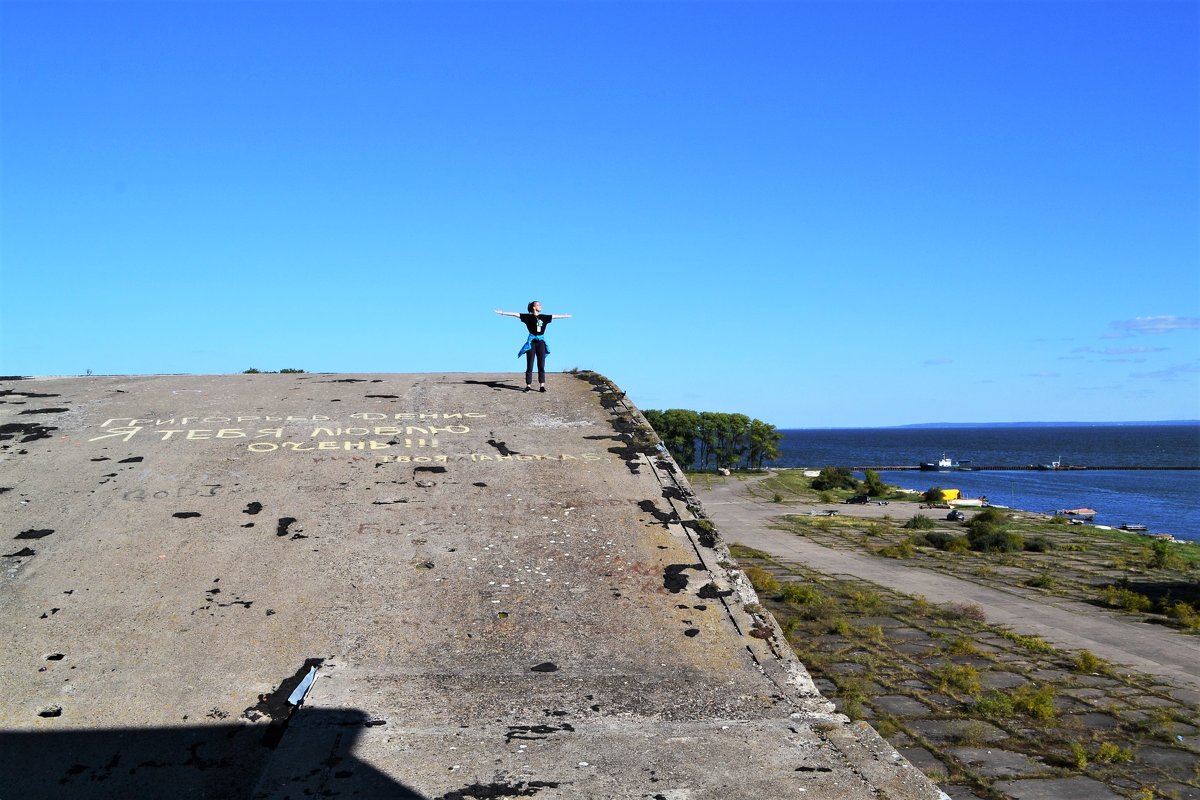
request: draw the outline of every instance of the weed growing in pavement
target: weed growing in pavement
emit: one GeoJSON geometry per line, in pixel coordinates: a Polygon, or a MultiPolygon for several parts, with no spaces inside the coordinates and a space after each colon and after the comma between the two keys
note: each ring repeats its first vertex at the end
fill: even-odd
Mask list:
{"type": "Polygon", "coordinates": [[[979,680],[978,672],[973,666],[948,663],[931,669],[931,673],[936,682],[938,690],[944,693],[949,692],[971,696],[975,696],[983,692],[979,680]]]}
{"type": "Polygon", "coordinates": [[[755,590],[761,594],[770,594],[777,593],[781,587],[780,583],[773,573],[768,570],[758,566],[746,567],[744,571],[755,590]]]}
{"type": "Polygon", "coordinates": [[[1054,652],[1054,647],[1037,635],[1023,635],[1004,629],[1000,629],[999,635],[1013,642],[1029,652],[1049,654],[1054,652]]]}
{"type": "Polygon", "coordinates": [[[986,615],[982,607],[975,603],[948,603],[937,606],[937,614],[947,621],[962,620],[970,620],[976,622],[982,622],[986,620],[986,615]]]}
{"type": "Polygon", "coordinates": [[[1037,688],[1028,685],[1017,687],[1012,693],[1013,706],[1015,710],[1035,719],[1042,720],[1053,720],[1057,714],[1054,702],[1056,692],[1054,686],[1048,684],[1037,688]]]}
{"type": "Polygon", "coordinates": [[[1075,656],[1073,665],[1076,672],[1087,674],[1097,673],[1103,671],[1107,671],[1108,667],[1107,663],[1098,657],[1089,650],[1085,649],[1077,652],[1075,656]]]}
{"type": "MultiPolygon", "coordinates": [[[[1191,713],[1168,708],[1149,712],[1116,728],[1091,728],[1079,704],[1100,710],[1146,708],[1141,696],[1165,699],[1159,680],[1112,668],[1090,652],[1059,652],[1042,638],[988,625],[982,608],[971,603],[935,604],[922,597],[907,597],[865,582],[834,579],[793,564],[786,566],[789,576],[780,575],[782,564],[762,563],[783,584],[777,594],[763,596],[804,665],[815,678],[830,682],[829,696],[848,717],[869,720],[898,746],[915,742],[948,766],[947,781],[971,785],[980,797],[1000,798],[1005,795],[992,785],[999,779],[981,774],[954,758],[946,746],[971,742],[992,746],[998,726],[1006,736],[1000,748],[1044,759],[1064,776],[1086,774],[1128,799],[1132,787],[1200,783],[1200,769],[1139,761],[1137,748],[1152,738],[1170,741],[1191,713]],[[902,695],[919,699],[930,711],[912,716],[956,721],[953,742],[931,740],[909,723],[911,717],[877,706],[877,696],[902,695]],[[890,617],[905,626],[904,645],[921,645],[920,632],[929,648],[894,648],[879,617],[890,617]],[[1080,674],[1102,673],[1106,680],[1093,688],[1105,694],[1095,699],[1076,697],[1080,674]],[[1023,676],[1027,682],[1015,688],[988,690],[986,677],[1004,674],[1023,676]],[[970,657],[971,664],[957,664],[948,659],[970,657]],[[1058,700],[1070,690],[1070,699],[1058,700]]],[[[1195,748],[1186,742],[1175,745],[1194,752],[1195,748]]]]}

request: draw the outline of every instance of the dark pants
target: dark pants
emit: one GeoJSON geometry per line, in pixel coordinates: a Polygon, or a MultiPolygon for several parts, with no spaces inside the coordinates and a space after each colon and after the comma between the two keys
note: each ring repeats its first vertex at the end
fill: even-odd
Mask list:
{"type": "Polygon", "coordinates": [[[531,384],[534,361],[536,355],[539,383],[544,385],[546,381],[545,371],[546,349],[546,343],[542,340],[535,339],[530,344],[530,349],[526,352],[527,366],[525,374],[525,378],[527,386],[531,384]]]}

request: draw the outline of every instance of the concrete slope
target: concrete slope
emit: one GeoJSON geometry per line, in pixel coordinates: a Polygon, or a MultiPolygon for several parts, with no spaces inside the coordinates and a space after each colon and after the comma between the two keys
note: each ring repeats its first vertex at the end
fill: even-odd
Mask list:
{"type": "Polygon", "coordinates": [[[673,464],[655,452],[640,415],[600,376],[552,376],[548,394],[526,394],[507,376],[448,374],[167,376],[0,380],[0,535],[3,539],[0,651],[0,797],[168,797],[629,798],[936,798],[939,791],[868,728],[831,712],[705,521],[673,464]]]}

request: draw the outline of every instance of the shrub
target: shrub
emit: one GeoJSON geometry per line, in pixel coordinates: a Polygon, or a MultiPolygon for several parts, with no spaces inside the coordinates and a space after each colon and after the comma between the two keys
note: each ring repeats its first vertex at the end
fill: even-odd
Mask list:
{"type": "Polygon", "coordinates": [[[1024,550],[1034,552],[1049,552],[1055,549],[1055,545],[1053,541],[1043,536],[1038,536],[1025,541],[1024,546],[1024,550]]]}
{"type": "Polygon", "coordinates": [[[1200,614],[1194,606],[1184,601],[1178,601],[1165,609],[1165,614],[1181,623],[1184,628],[1193,631],[1200,630],[1200,614]]]}
{"type": "Polygon", "coordinates": [[[944,490],[939,487],[931,487],[922,494],[922,498],[926,504],[936,504],[945,502],[944,490]]]}
{"type": "Polygon", "coordinates": [[[1172,550],[1172,544],[1165,540],[1160,539],[1153,542],[1151,546],[1151,558],[1149,562],[1149,566],[1160,569],[1171,568],[1181,568],[1184,564],[1183,559],[1172,550]]]}
{"type": "Polygon", "coordinates": [[[935,527],[933,520],[926,516],[918,513],[907,521],[903,526],[906,529],[924,530],[931,529],[935,527]]]}
{"type": "Polygon", "coordinates": [[[819,491],[825,491],[837,489],[843,489],[856,490],[858,483],[848,468],[841,467],[827,466],[820,471],[818,477],[812,479],[810,485],[812,489],[819,491]]]}
{"type": "Polygon", "coordinates": [[[875,551],[876,554],[888,558],[910,558],[916,553],[910,540],[906,540],[896,544],[883,547],[875,551]]]}
{"type": "Polygon", "coordinates": [[[890,493],[891,487],[882,482],[877,472],[867,469],[864,473],[864,480],[862,483],[862,488],[865,493],[872,497],[881,497],[890,493]]]}
{"type": "Polygon", "coordinates": [[[777,578],[769,571],[761,567],[755,566],[751,566],[745,569],[745,573],[756,591],[762,593],[773,593],[780,591],[781,585],[777,578]]]}
{"type": "Polygon", "coordinates": [[[1024,538],[1018,533],[999,529],[986,525],[973,527],[966,537],[971,550],[979,552],[1021,552],[1024,548],[1024,538]]]}
{"type": "Polygon", "coordinates": [[[890,526],[884,523],[876,522],[872,522],[867,526],[866,535],[871,536],[883,536],[891,532],[890,526]]]}
{"type": "Polygon", "coordinates": [[[1085,649],[1077,653],[1074,659],[1074,669],[1078,672],[1088,674],[1098,672],[1104,664],[1102,660],[1089,650],[1085,649]]]}
{"type": "Polygon", "coordinates": [[[1052,575],[1047,573],[1032,577],[1024,581],[1024,585],[1035,588],[1052,589],[1057,585],[1057,579],[1052,575]]]}
{"type": "Polygon", "coordinates": [[[1107,605],[1130,612],[1144,612],[1150,610],[1152,603],[1149,597],[1133,591],[1127,588],[1115,585],[1109,585],[1103,589],[1102,596],[1107,605]]]}
{"type": "Polygon", "coordinates": [[[810,584],[788,583],[781,591],[779,598],[785,602],[796,604],[815,604],[827,602],[826,597],[810,584]]]}
{"type": "Polygon", "coordinates": [[[946,531],[931,531],[926,533],[921,537],[924,543],[944,551],[949,549],[952,542],[962,539],[965,544],[965,537],[946,531]]]}
{"type": "Polygon", "coordinates": [[[1009,523],[1011,520],[1007,512],[1002,509],[994,507],[987,507],[975,515],[968,526],[969,528],[971,524],[987,524],[1001,526],[1009,523]]]}

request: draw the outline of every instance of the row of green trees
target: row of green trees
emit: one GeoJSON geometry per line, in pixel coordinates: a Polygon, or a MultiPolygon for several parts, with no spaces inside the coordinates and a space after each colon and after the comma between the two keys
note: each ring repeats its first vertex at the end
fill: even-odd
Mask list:
{"type": "Polygon", "coordinates": [[[761,468],[765,462],[780,457],[779,446],[782,436],[773,425],[737,413],[703,412],[681,409],[663,410],[646,410],[643,414],[677,462],[685,468],[761,468]]]}

